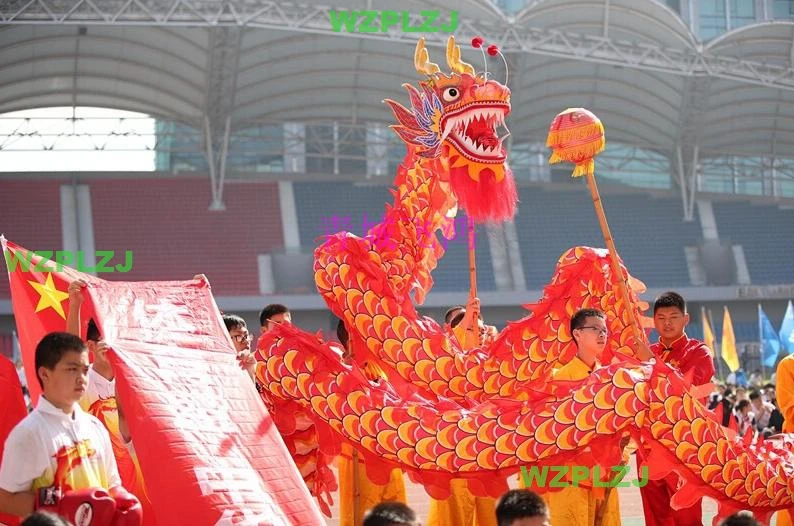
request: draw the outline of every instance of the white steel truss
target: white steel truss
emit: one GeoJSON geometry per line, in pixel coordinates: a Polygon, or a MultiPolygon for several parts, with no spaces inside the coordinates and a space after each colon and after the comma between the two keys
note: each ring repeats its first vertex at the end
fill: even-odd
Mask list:
{"type": "MultiPolygon", "coordinates": [[[[220,27],[225,26],[254,27],[382,40],[415,44],[418,33],[395,31],[370,33],[334,31],[330,17],[331,7],[275,1],[228,0],[223,2],[204,0],[13,0],[0,3],[0,24],[144,25],[220,27]]],[[[774,64],[714,54],[705,49],[688,48],[672,49],[647,43],[618,41],[605,36],[589,35],[519,24],[510,16],[494,17],[489,20],[473,20],[461,18],[455,34],[462,40],[481,34],[488,42],[499,42],[503,53],[528,53],[660,72],[683,76],[704,75],[794,91],[794,69],[790,65],[774,64]]],[[[425,34],[429,45],[444,45],[448,34],[438,32],[425,34]]],[[[418,21],[422,16],[411,14],[418,21]]]]}

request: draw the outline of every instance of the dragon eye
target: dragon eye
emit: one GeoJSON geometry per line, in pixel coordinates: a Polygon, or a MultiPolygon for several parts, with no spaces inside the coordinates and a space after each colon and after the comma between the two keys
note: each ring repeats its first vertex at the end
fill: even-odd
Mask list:
{"type": "Polygon", "coordinates": [[[458,88],[454,87],[450,87],[445,89],[442,95],[443,99],[447,102],[451,102],[459,98],[460,92],[458,88]]]}

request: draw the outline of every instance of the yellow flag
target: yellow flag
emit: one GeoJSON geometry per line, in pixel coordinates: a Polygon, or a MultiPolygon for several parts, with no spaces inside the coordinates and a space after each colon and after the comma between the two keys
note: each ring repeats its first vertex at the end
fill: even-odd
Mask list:
{"type": "Polygon", "coordinates": [[[724,315],[722,336],[721,349],[722,358],[727,364],[732,373],[740,368],[739,360],[736,348],[736,343],[730,315],[727,306],[724,309],[724,315]]]}
{"type": "Polygon", "coordinates": [[[701,317],[703,325],[703,334],[704,342],[708,348],[711,357],[714,358],[715,348],[715,340],[713,332],[706,314],[705,308],[701,308],[701,317]]]}

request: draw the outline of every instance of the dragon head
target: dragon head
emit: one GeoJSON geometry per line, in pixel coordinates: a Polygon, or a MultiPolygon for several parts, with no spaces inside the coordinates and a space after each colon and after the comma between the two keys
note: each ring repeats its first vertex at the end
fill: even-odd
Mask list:
{"type": "Polygon", "coordinates": [[[417,45],[414,60],[417,71],[428,76],[428,80],[419,83],[419,89],[409,84],[402,85],[408,90],[411,103],[410,109],[392,100],[385,101],[392,109],[399,123],[391,127],[419,158],[440,159],[453,193],[468,215],[478,221],[510,219],[513,215],[517,201],[517,194],[512,174],[506,162],[507,152],[503,143],[509,132],[500,137],[496,129],[503,126],[510,109],[510,91],[505,85],[477,74],[472,66],[462,61],[460,47],[456,44],[453,36],[447,42],[447,62],[451,70],[449,75],[440,72],[439,66],[431,62],[422,38],[417,45]]]}

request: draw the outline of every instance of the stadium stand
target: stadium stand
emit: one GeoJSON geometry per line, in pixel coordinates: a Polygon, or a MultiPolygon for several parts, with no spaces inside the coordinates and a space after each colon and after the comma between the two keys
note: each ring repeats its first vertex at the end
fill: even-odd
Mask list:
{"type": "MultiPolygon", "coordinates": [[[[610,227],[619,253],[632,274],[649,286],[672,287],[690,284],[683,246],[698,244],[700,237],[700,224],[696,217],[693,222],[684,222],[681,201],[672,196],[659,198],[637,193],[625,194],[610,193],[603,200],[610,227]]],[[[547,283],[556,262],[565,250],[576,245],[603,247],[604,243],[589,194],[585,188],[568,191],[549,191],[534,186],[520,188],[521,204],[516,222],[528,289],[539,288],[547,283]]]]}
{"type": "Polygon", "coordinates": [[[116,279],[134,280],[171,279],[188,279],[198,273],[205,273],[212,284],[213,292],[218,295],[256,295],[260,289],[256,257],[283,246],[282,228],[277,187],[273,184],[230,184],[226,190],[227,212],[211,212],[207,210],[209,186],[206,178],[196,179],[99,180],[91,182],[92,208],[96,249],[134,252],[133,270],[116,279]]]}
{"type": "Polygon", "coordinates": [[[791,267],[794,261],[794,210],[767,205],[758,205],[745,202],[714,202],[713,207],[721,239],[743,246],[752,284],[773,284],[788,283],[792,281],[791,267]]]}

